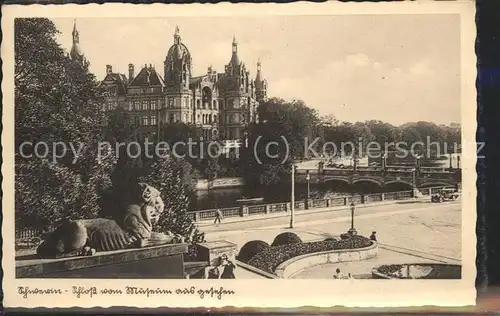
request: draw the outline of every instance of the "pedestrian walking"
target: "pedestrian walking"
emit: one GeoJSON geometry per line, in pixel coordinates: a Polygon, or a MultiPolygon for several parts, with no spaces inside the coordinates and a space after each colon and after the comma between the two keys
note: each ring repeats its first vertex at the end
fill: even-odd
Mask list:
{"type": "Polygon", "coordinates": [[[373,231],[371,235],[370,236],[370,240],[375,241],[377,241],[376,235],[376,231],[373,231]]]}
{"type": "Polygon", "coordinates": [[[221,223],[221,221],[223,217],[222,213],[219,208],[218,210],[217,208],[215,215],[215,217],[214,224],[221,223]]]}

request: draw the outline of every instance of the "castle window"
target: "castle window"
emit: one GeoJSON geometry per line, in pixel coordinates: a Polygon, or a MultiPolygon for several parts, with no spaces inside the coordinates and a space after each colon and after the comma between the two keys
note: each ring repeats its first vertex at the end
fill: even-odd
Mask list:
{"type": "Polygon", "coordinates": [[[139,101],[135,101],[134,103],[135,107],[135,110],[140,110],[140,105],[139,101]]]}
{"type": "Polygon", "coordinates": [[[140,124],[140,118],[137,116],[136,115],[134,122],[135,120],[134,124],[135,122],[135,126],[139,126],[140,124]]]}
{"type": "Polygon", "coordinates": [[[107,110],[110,111],[113,109],[113,105],[112,102],[108,102],[107,105],[107,110]]]}
{"type": "Polygon", "coordinates": [[[200,123],[200,114],[198,114],[197,117],[197,121],[195,122],[200,123]]]}
{"type": "Polygon", "coordinates": [[[151,100],[150,103],[150,108],[151,110],[155,110],[157,109],[156,104],[156,100],[151,100]]]}
{"type": "Polygon", "coordinates": [[[213,116],[213,122],[216,123],[217,123],[217,116],[215,113],[213,116]]]}
{"type": "Polygon", "coordinates": [[[215,99],[213,102],[213,109],[217,109],[217,102],[215,99]]]}
{"type": "Polygon", "coordinates": [[[174,114],[170,114],[169,118],[169,122],[172,123],[174,123],[174,118],[175,120],[174,114]]]}
{"type": "Polygon", "coordinates": [[[156,125],[157,123],[157,117],[155,116],[151,116],[150,119],[150,125],[156,125]]]}
{"type": "Polygon", "coordinates": [[[146,125],[145,126],[149,125],[149,120],[148,116],[143,116],[142,121],[142,125],[146,125]]]}
{"type": "Polygon", "coordinates": [[[143,100],[142,103],[142,110],[148,110],[148,102],[147,100],[143,100]]]}
{"type": "Polygon", "coordinates": [[[198,99],[197,101],[196,99],[197,107],[199,110],[201,106],[201,101],[198,99]]]}
{"type": "Polygon", "coordinates": [[[171,98],[169,100],[169,107],[174,107],[174,100],[175,99],[171,98]]]}

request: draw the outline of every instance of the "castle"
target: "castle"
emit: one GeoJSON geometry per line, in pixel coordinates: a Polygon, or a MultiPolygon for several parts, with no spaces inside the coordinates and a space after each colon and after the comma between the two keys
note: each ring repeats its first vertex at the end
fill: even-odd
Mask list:
{"type": "MultiPolygon", "coordinates": [[[[114,72],[111,65],[106,65],[106,75],[103,82],[106,88],[106,103],[103,110],[108,111],[121,107],[129,111],[134,123],[142,133],[154,134],[160,125],[179,122],[198,126],[207,138],[238,141],[244,139],[244,131],[248,123],[258,122],[257,107],[259,103],[267,98],[267,82],[262,76],[260,60],[258,64],[255,80],[251,79],[245,64],[239,59],[237,40],[233,37],[231,58],[223,73],[219,73],[210,66],[205,74],[198,76],[192,75],[192,57],[190,51],[182,41],[178,27],[176,27],[173,38],[173,44],[167,52],[164,63],[163,76],[151,65],[143,65],[136,75],[134,64],[128,64],[128,77],[124,74],[114,72]]],[[[75,22],[73,33],[73,44],[70,54],[71,59],[81,62],[85,60],[79,41],[79,36],[75,22]]]]}

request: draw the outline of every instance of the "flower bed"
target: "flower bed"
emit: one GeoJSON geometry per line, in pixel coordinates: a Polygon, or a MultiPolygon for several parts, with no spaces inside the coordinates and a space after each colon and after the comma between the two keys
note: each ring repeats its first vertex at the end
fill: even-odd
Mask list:
{"type": "Polygon", "coordinates": [[[423,263],[421,264],[405,264],[383,265],[376,267],[371,271],[374,278],[393,279],[461,279],[461,265],[430,263],[429,264],[423,263]]]}
{"type": "Polygon", "coordinates": [[[276,268],[282,263],[292,258],[303,255],[313,253],[333,250],[365,248],[373,244],[368,238],[361,236],[352,236],[351,238],[338,241],[330,240],[294,244],[290,244],[272,247],[257,254],[248,261],[248,264],[253,266],[261,270],[271,273],[275,273],[276,268]]]}

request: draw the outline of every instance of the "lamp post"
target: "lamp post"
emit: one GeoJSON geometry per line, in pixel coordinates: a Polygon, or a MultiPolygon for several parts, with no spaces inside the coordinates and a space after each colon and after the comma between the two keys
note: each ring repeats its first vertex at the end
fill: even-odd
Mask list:
{"type": "Polygon", "coordinates": [[[413,196],[414,198],[418,196],[417,192],[416,177],[416,173],[417,169],[415,168],[414,168],[410,171],[412,171],[412,186],[413,196]]]}
{"type": "Polygon", "coordinates": [[[309,202],[310,196],[310,177],[309,170],[307,170],[306,173],[307,189],[307,199],[309,202]]]}
{"type": "Polygon", "coordinates": [[[295,165],[292,161],[291,178],[291,208],[290,219],[290,223],[289,227],[292,228],[294,227],[294,216],[295,200],[295,196],[294,192],[295,188],[295,165]]]}
{"type": "Polygon", "coordinates": [[[350,205],[351,215],[351,227],[348,231],[348,234],[353,235],[357,235],[357,232],[355,228],[354,227],[354,216],[355,206],[354,199],[352,199],[352,201],[350,205]]]}

